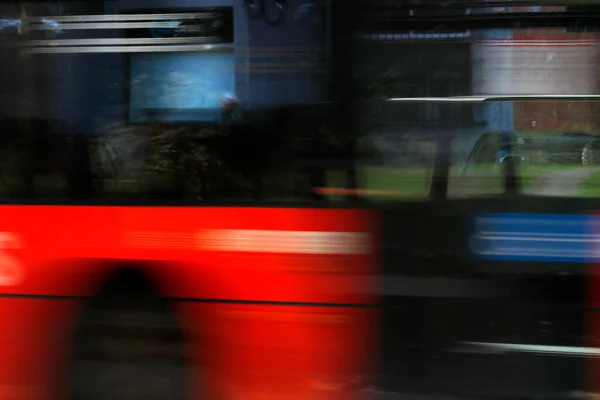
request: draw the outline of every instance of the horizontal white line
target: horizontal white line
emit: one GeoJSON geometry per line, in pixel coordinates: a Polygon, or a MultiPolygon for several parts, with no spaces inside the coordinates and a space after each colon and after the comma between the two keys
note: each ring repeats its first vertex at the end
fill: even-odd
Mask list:
{"type": "Polygon", "coordinates": [[[216,251],[262,253],[316,254],[327,254],[360,255],[371,253],[371,239],[369,234],[365,232],[337,232],[315,231],[290,231],[268,230],[247,230],[243,229],[223,230],[209,230],[199,233],[196,237],[196,246],[200,249],[206,251],[216,251]]]}
{"type": "Polygon", "coordinates": [[[35,17],[31,17],[29,21],[38,23],[50,20],[60,22],[64,22],[109,21],[136,21],[153,20],[176,19],[206,19],[220,17],[223,14],[212,12],[207,12],[205,13],[177,13],[155,14],[109,14],[87,15],[59,16],[35,17]]]}
{"type": "Polygon", "coordinates": [[[174,37],[172,38],[112,38],[90,39],[77,39],[33,40],[26,43],[27,46],[50,46],[54,47],[63,46],[106,45],[136,45],[149,44],[153,45],[191,43],[204,43],[222,40],[222,38],[184,37],[174,37]]]}
{"type": "Polygon", "coordinates": [[[565,238],[569,237],[580,238],[596,238],[600,239],[600,235],[594,234],[574,234],[560,233],[524,232],[517,232],[495,231],[481,231],[476,233],[477,235],[482,237],[487,236],[523,237],[552,237],[565,238]]]}
{"type": "Polygon", "coordinates": [[[531,42],[529,43],[480,43],[479,46],[494,47],[588,47],[600,44],[600,43],[596,42],[584,43],[569,43],[547,42],[546,43],[540,42],[531,42]]]}
{"type": "Polygon", "coordinates": [[[399,98],[389,98],[388,101],[399,102],[413,102],[411,101],[418,102],[482,102],[486,100],[486,97],[468,97],[421,97],[399,98]]]}
{"type": "Polygon", "coordinates": [[[474,253],[484,256],[493,256],[516,257],[529,257],[552,258],[559,258],[564,257],[578,259],[582,259],[593,258],[585,253],[562,251],[564,252],[555,252],[551,254],[544,249],[527,249],[499,248],[482,251],[474,251],[474,253]]]}
{"type": "Polygon", "coordinates": [[[95,53],[106,53],[157,52],[182,52],[205,51],[215,51],[233,49],[233,45],[227,44],[212,45],[204,44],[196,45],[178,45],[156,46],[103,46],[81,47],[38,47],[28,48],[23,50],[23,54],[50,54],[95,53]]]}
{"type": "Polygon", "coordinates": [[[483,250],[480,254],[488,254],[487,251],[492,252],[496,252],[500,254],[519,254],[532,253],[539,254],[545,256],[570,255],[580,257],[584,257],[592,252],[586,251],[580,251],[577,249],[543,248],[520,247],[510,246],[504,245],[504,246],[496,244],[495,246],[493,242],[488,244],[492,247],[488,250],[483,250]]]}
{"type": "Polygon", "coordinates": [[[173,29],[179,26],[178,22],[166,21],[155,21],[157,22],[148,21],[146,22],[113,22],[115,23],[103,22],[75,23],[61,24],[58,26],[47,24],[33,24],[29,26],[29,29],[34,30],[71,30],[106,29],[127,29],[150,28],[166,28],[173,29]]]}
{"type": "Polygon", "coordinates": [[[476,254],[483,256],[491,256],[518,257],[516,256],[525,257],[557,258],[564,257],[581,259],[594,258],[591,254],[572,251],[571,252],[567,251],[557,252],[550,253],[544,249],[519,249],[504,247],[495,247],[487,250],[472,251],[476,254]]]}
{"type": "Polygon", "coordinates": [[[517,39],[503,38],[501,39],[478,39],[474,42],[479,43],[596,43],[599,41],[592,39],[571,39],[567,40],[561,39],[517,39]]]}
{"type": "Polygon", "coordinates": [[[600,348],[590,347],[553,346],[541,345],[518,344],[506,343],[471,342],[459,342],[459,343],[485,349],[493,352],[504,351],[508,351],[557,355],[589,356],[600,356],[600,348]]]}
{"type": "Polygon", "coordinates": [[[399,102],[451,102],[476,103],[490,101],[508,101],[531,100],[600,100],[600,95],[490,95],[486,96],[462,96],[440,97],[397,97],[389,98],[388,101],[399,102]]]}
{"type": "Polygon", "coordinates": [[[498,240],[507,241],[515,241],[538,242],[572,242],[576,243],[583,242],[590,242],[594,243],[596,242],[600,242],[600,238],[592,239],[586,239],[582,237],[573,239],[567,238],[554,238],[526,237],[504,236],[497,236],[479,235],[475,238],[481,240],[500,241],[498,240]]]}

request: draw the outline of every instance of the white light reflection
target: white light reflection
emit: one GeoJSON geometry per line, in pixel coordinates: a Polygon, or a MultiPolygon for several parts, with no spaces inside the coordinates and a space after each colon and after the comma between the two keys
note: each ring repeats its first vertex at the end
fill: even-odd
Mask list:
{"type": "Polygon", "coordinates": [[[458,342],[469,347],[454,350],[460,352],[485,352],[489,353],[508,352],[535,353],[545,355],[570,356],[596,357],[600,356],[600,348],[590,347],[562,346],[554,346],[534,344],[495,343],[477,342],[458,342]]]}
{"type": "Polygon", "coordinates": [[[110,46],[72,47],[37,47],[27,48],[23,50],[23,54],[55,54],[66,53],[70,54],[81,53],[104,53],[159,52],[185,52],[208,51],[218,51],[224,49],[229,49],[233,46],[229,44],[219,44],[215,45],[211,44],[199,44],[197,45],[176,45],[154,46],[110,46]]]}
{"type": "Polygon", "coordinates": [[[10,31],[19,32],[26,31],[30,29],[34,29],[42,30],[51,31],[55,34],[59,34],[63,32],[60,25],[57,21],[49,19],[43,18],[38,19],[36,24],[32,24],[32,20],[28,18],[6,19],[0,18],[0,33],[4,31],[10,31]]]}
{"type": "Polygon", "coordinates": [[[579,100],[583,101],[588,100],[600,100],[600,95],[491,95],[487,96],[460,96],[438,97],[398,97],[388,98],[387,101],[396,102],[433,102],[456,103],[478,103],[494,101],[516,101],[539,100],[561,100],[568,101],[579,100]]]}

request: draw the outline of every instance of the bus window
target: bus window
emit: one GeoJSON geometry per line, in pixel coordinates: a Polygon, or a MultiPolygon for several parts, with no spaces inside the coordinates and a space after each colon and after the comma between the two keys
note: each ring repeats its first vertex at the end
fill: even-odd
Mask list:
{"type": "MultiPolygon", "coordinates": [[[[363,122],[361,134],[374,142],[379,158],[391,166],[389,159],[395,157],[393,172],[385,171],[388,176],[394,174],[408,177],[394,187],[393,180],[384,180],[380,171],[373,177],[372,163],[365,173],[365,188],[405,193],[404,198],[456,198],[519,194],[535,196],[593,196],[596,176],[598,121],[600,103],[596,95],[600,86],[597,73],[598,37],[596,30],[586,31],[583,20],[565,21],[565,26],[547,25],[550,21],[539,21],[540,25],[523,28],[516,26],[494,28],[483,23],[467,29],[466,22],[447,25],[442,12],[436,15],[406,6],[405,27],[399,22],[393,29],[370,27],[370,32],[357,35],[354,51],[357,101],[363,122]],[[414,146],[408,142],[430,142],[430,148],[440,147],[445,153],[430,151],[431,164],[424,168],[415,161],[414,146]],[[419,19],[420,12],[444,25],[444,29],[419,19]],[[503,147],[503,137],[510,138],[510,151],[503,147]]],[[[528,7],[475,7],[465,10],[458,8],[443,12],[468,15],[470,19],[505,18],[510,14],[546,16],[554,12],[576,12],[564,6],[541,6],[536,9],[528,7]]]]}
{"type": "Polygon", "coordinates": [[[464,109],[441,107],[434,103],[412,102],[399,103],[387,101],[393,97],[408,97],[462,95],[468,94],[469,88],[468,72],[469,60],[463,57],[446,58],[454,73],[448,78],[443,71],[449,67],[439,62],[438,55],[439,50],[461,54],[469,46],[459,41],[445,41],[441,42],[410,40],[410,35],[367,34],[358,36],[354,46],[356,101],[356,108],[360,117],[358,137],[372,149],[371,157],[357,161],[360,186],[368,197],[377,201],[398,200],[423,200],[428,198],[433,182],[441,183],[436,176],[436,149],[439,145],[438,139],[465,119],[464,109]]]}
{"type": "MultiPolygon", "coordinates": [[[[489,133],[481,134],[470,148],[465,169],[483,165],[497,173],[494,177],[495,187],[498,193],[536,196],[567,197],[595,196],[596,181],[600,178],[597,174],[595,150],[597,146],[593,127],[595,115],[592,111],[600,104],[593,101],[583,101],[574,96],[565,95],[552,100],[536,95],[525,95],[506,99],[489,97],[479,106],[492,107],[496,104],[508,104],[512,110],[514,131],[502,133],[489,133]],[[518,184],[513,194],[507,188],[510,173],[507,168],[507,161],[511,161],[518,184]],[[540,120],[540,129],[534,129],[538,126],[537,122],[528,127],[523,123],[522,118],[540,120]],[[547,112],[554,116],[551,121],[542,119],[547,112]],[[504,145],[502,137],[507,138],[506,143],[510,143],[509,148],[504,145]],[[587,132],[582,129],[578,132],[577,127],[587,127],[587,132]],[[578,114],[584,110],[588,110],[587,114],[578,114]]],[[[477,194],[486,194],[485,189],[480,186],[477,194]]],[[[461,180],[451,175],[449,180],[456,179],[457,184],[461,180]]]]}
{"type": "Polygon", "coordinates": [[[452,162],[449,178],[448,198],[459,198],[490,195],[497,195],[503,193],[503,183],[502,164],[510,154],[501,145],[503,133],[497,132],[475,132],[455,135],[450,149],[452,162]]]}
{"type": "MultiPolygon", "coordinates": [[[[461,108],[470,111],[466,114],[475,115],[511,109],[506,118],[511,121],[512,129],[489,130],[489,122],[467,121],[460,126],[449,123],[441,123],[442,128],[432,129],[433,135],[427,135],[425,128],[420,128],[419,140],[430,142],[430,163],[425,185],[413,184],[413,190],[420,190],[421,195],[436,199],[507,195],[518,195],[560,197],[596,197],[600,195],[599,145],[594,128],[596,115],[594,111],[600,104],[592,96],[564,95],[549,99],[547,95],[500,95],[496,96],[478,96],[412,97],[390,98],[389,102],[396,103],[396,113],[401,114],[416,104],[433,104],[444,114],[450,114],[447,110],[461,108]],[[541,120],[539,129],[524,126],[523,118],[541,120]],[[551,121],[543,120],[542,112],[551,112],[555,116],[551,121]]],[[[405,169],[395,166],[396,174],[404,173],[405,169]]],[[[404,156],[404,162],[410,164],[411,157],[404,156]]],[[[386,144],[384,147],[388,153],[392,147],[386,144]]]]}
{"type": "Polygon", "coordinates": [[[416,131],[403,134],[384,130],[365,140],[365,146],[369,146],[372,155],[360,161],[357,167],[361,195],[374,201],[413,200],[421,200],[427,198],[433,174],[434,157],[436,144],[434,135],[416,131]]]}
{"type": "MultiPolygon", "coordinates": [[[[597,171],[594,166],[595,160],[593,152],[595,137],[592,133],[566,132],[561,131],[547,134],[523,134],[522,139],[524,143],[522,152],[526,160],[522,170],[523,180],[523,194],[538,196],[560,196],[577,197],[594,195],[594,189],[597,171]]],[[[571,107],[581,107],[581,104],[571,104],[571,107]]]]}
{"type": "MultiPolygon", "coordinates": [[[[31,198],[62,201],[77,199],[124,201],[128,200],[203,201],[308,201],[345,200],[356,195],[333,196],[330,189],[357,189],[352,145],[333,118],[329,99],[325,97],[327,79],[323,73],[326,44],[320,28],[313,26],[301,50],[296,51],[294,41],[272,47],[273,54],[258,45],[258,58],[265,50],[268,63],[254,71],[263,61],[247,64],[246,36],[234,38],[233,19],[238,5],[210,8],[209,18],[215,19],[206,33],[191,8],[160,7],[160,14],[154,9],[133,9],[119,1],[111,3],[120,17],[111,18],[97,2],[79,6],[69,3],[59,7],[18,5],[4,7],[0,28],[0,50],[4,62],[0,69],[2,88],[0,118],[3,128],[0,138],[0,196],[7,198],[31,198]],[[280,57],[284,60],[292,55],[294,65],[302,65],[302,74],[281,84],[288,71],[271,71],[270,62],[280,57]],[[175,15],[183,19],[165,23],[162,14],[175,15]],[[297,53],[312,61],[295,60],[297,53]],[[69,24],[76,15],[80,24],[69,24]],[[254,83],[240,88],[249,79],[254,83]]],[[[197,13],[206,13],[207,8],[198,8],[197,13]]]]}
{"type": "MultiPolygon", "coordinates": [[[[346,184],[344,179],[338,180],[338,174],[352,169],[352,163],[330,122],[330,112],[327,104],[302,104],[258,110],[235,110],[233,115],[225,115],[228,111],[226,106],[216,122],[180,125],[168,124],[156,124],[128,127],[130,137],[138,135],[138,149],[129,149],[122,145],[118,147],[129,152],[115,157],[126,160],[128,165],[120,170],[108,158],[103,164],[107,185],[101,188],[104,197],[137,196],[149,198],[232,201],[239,200],[327,200],[330,193],[325,188],[346,184]],[[329,162],[332,155],[337,156],[337,163],[329,162]]],[[[124,142],[123,134],[118,133],[104,138],[104,150],[117,147],[115,143],[124,142]]]]}
{"type": "Polygon", "coordinates": [[[128,124],[106,124],[99,135],[57,120],[1,117],[4,128],[0,136],[0,195],[6,198],[32,198],[63,201],[69,199],[124,200],[174,200],[197,201],[275,200],[279,201],[346,200],[351,192],[345,190],[354,169],[354,160],[331,122],[331,113],[327,104],[305,104],[273,107],[261,110],[239,111],[228,101],[214,121],[188,122],[159,122],[128,124]]]}
{"type": "Polygon", "coordinates": [[[367,397],[372,363],[376,358],[376,252],[374,211],[363,207],[326,207],[329,201],[345,202],[359,198],[355,166],[359,151],[336,101],[330,99],[328,85],[336,86],[342,72],[333,63],[332,4],[343,9],[345,3],[292,4],[282,1],[91,1],[4,2],[0,6],[0,241],[0,328],[3,337],[0,355],[0,397],[36,400],[51,398],[86,399],[130,398],[159,399],[331,399],[367,397]]]}

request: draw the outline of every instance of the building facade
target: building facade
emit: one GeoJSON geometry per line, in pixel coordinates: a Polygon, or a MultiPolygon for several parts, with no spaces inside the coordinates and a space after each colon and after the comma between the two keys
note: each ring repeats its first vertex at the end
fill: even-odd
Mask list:
{"type": "MultiPolygon", "coordinates": [[[[600,47],[599,43],[600,35],[596,32],[574,32],[565,28],[529,28],[523,29],[488,30],[473,42],[472,58],[473,76],[473,95],[597,95],[600,89],[600,47]]],[[[600,127],[600,102],[588,101],[516,101],[486,105],[485,119],[493,129],[514,130],[521,132],[562,133],[596,133],[600,127]]],[[[486,12],[539,12],[564,11],[564,7],[502,7],[486,12]]]]}
{"type": "Polygon", "coordinates": [[[279,7],[271,1],[263,14],[251,7],[259,2],[231,0],[107,0],[103,2],[27,4],[5,10],[19,25],[5,31],[4,60],[12,60],[3,66],[4,92],[1,100],[4,115],[67,121],[72,129],[100,133],[107,124],[128,122],[212,120],[222,98],[235,96],[242,107],[261,107],[277,104],[323,101],[327,95],[330,63],[329,16],[327,0],[288,0],[279,7]],[[208,36],[202,31],[207,25],[211,30],[208,36]],[[211,17],[216,11],[218,18],[211,17]]]}

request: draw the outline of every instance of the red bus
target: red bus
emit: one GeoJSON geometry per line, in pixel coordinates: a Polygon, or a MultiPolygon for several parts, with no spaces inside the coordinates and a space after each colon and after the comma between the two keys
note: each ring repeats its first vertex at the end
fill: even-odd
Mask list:
{"type": "Polygon", "coordinates": [[[374,299],[357,278],[370,272],[374,264],[369,211],[259,207],[181,207],[53,205],[5,205],[1,209],[3,221],[2,312],[3,347],[0,370],[5,398],[56,399],[68,389],[73,399],[84,395],[107,396],[103,391],[111,388],[115,394],[144,393],[144,397],[191,398],[288,398],[347,398],[352,383],[370,357],[374,299]]]}
{"type": "MultiPolygon", "coordinates": [[[[237,62],[245,50],[233,39],[233,13],[237,19],[244,6],[190,9],[165,2],[159,10],[129,9],[118,1],[114,12],[105,11],[104,3],[79,4],[67,2],[59,6],[50,2],[27,5],[3,4],[1,25],[3,64],[2,143],[3,177],[0,279],[0,396],[4,399],[114,398],[175,399],[337,399],[358,398],[374,352],[375,288],[361,277],[374,275],[376,252],[372,210],[326,206],[311,201],[318,176],[313,161],[329,150],[309,122],[314,109],[260,113],[237,109],[234,81],[237,62]],[[305,165],[299,165],[296,138],[288,133],[299,120],[304,122],[305,165]],[[308,173],[289,174],[295,168],[308,173]]],[[[263,50],[267,57],[290,57],[276,50],[263,50]]]]}
{"type": "Polygon", "coordinates": [[[321,40],[324,6],[251,1],[229,7],[137,9],[106,4],[84,7],[74,3],[6,6],[0,26],[2,56],[0,106],[0,392],[2,399],[274,399],[433,398],[587,398],[597,393],[597,285],[594,253],[597,167],[582,163],[575,154],[597,135],[598,97],[593,93],[556,93],[571,86],[544,77],[576,76],[576,90],[596,90],[593,61],[599,44],[593,34],[572,31],[598,15],[554,8],[487,7],[487,2],[452,4],[441,13],[438,3],[359,2],[354,39],[337,32],[354,56],[353,63],[335,56],[338,77],[336,102],[319,102],[312,95],[290,101],[287,94],[310,92],[321,63],[304,76],[298,71],[319,58],[296,30],[296,21],[311,21],[313,40],[321,40]],[[231,21],[236,19],[255,36],[281,28],[304,44],[293,51],[271,43],[266,49],[232,34],[231,21]],[[243,86],[263,95],[261,103],[245,107],[243,86]]]}

